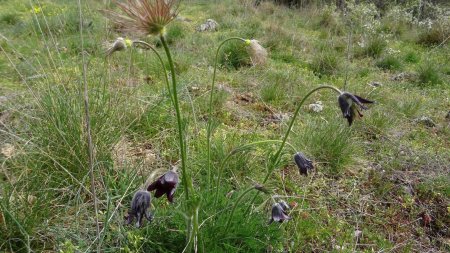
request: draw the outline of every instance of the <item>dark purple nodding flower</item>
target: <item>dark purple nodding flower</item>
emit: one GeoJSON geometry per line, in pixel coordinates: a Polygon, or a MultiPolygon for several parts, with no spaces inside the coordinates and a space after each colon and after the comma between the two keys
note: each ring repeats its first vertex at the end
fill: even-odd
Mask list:
{"type": "Polygon", "coordinates": [[[303,175],[307,176],[308,172],[308,170],[310,170],[314,168],[312,161],[307,158],[306,157],[302,152],[297,152],[294,156],[294,160],[296,164],[299,169],[300,174],[303,175]]]}
{"type": "Polygon", "coordinates": [[[127,225],[132,223],[135,217],[137,219],[136,226],[137,227],[141,227],[142,225],[142,220],[144,217],[149,221],[151,221],[153,217],[151,213],[146,211],[150,208],[151,198],[150,193],[146,191],[140,190],[135,193],[131,203],[131,208],[128,212],[128,215],[124,218],[126,218],[125,224],[127,225]]]}
{"type": "Polygon", "coordinates": [[[272,215],[270,220],[269,223],[270,224],[274,221],[282,223],[283,221],[292,219],[286,213],[288,205],[283,201],[282,202],[276,203],[272,205],[272,215]]]}
{"type": "Polygon", "coordinates": [[[166,194],[168,200],[172,203],[173,201],[173,197],[178,184],[179,178],[178,174],[176,172],[172,171],[168,171],[154,182],[148,186],[147,190],[150,191],[156,190],[154,196],[157,198],[161,197],[162,195],[166,194]]]}
{"type": "Polygon", "coordinates": [[[375,102],[360,97],[356,95],[347,92],[343,92],[338,98],[338,102],[344,117],[345,118],[346,118],[349,124],[349,126],[351,126],[353,121],[357,115],[360,117],[364,116],[363,115],[359,109],[364,110],[368,109],[367,107],[362,104],[368,104],[373,103],[375,102]]]}

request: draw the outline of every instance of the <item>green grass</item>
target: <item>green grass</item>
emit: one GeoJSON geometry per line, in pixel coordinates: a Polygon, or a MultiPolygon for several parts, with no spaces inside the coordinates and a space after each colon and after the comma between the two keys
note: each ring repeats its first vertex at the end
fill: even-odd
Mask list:
{"type": "Polygon", "coordinates": [[[441,76],[438,69],[437,68],[433,63],[429,63],[425,65],[425,64],[418,67],[418,74],[419,74],[418,78],[418,82],[420,86],[431,86],[442,83],[441,76]]]}
{"type": "MultiPolygon", "coordinates": [[[[167,28],[167,39],[173,53],[188,153],[187,166],[200,202],[199,252],[354,252],[388,251],[411,252],[448,251],[448,225],[449,181],[446,174],[450,160],[448,142],[450,135],[447,118],[450,76],[448,66],[450,51],[448,43],[442,43],[442,36],[446,36],[445,25],[434,25],[431,30],[408,20],[405,7],[387,8],[380,17],[371,12],[377,9],[363,3],[346,17],[332,6],[309,4],[297,9],[264,1],[256,8],[236,0],[212,1],[191,0],[181,3],[180,15],[192,21],[175,20],[167,28]],[[227,233],[225,229],[230,211],[240,194],[250,187],[262,182],[280,143],[271,143],[234,153],[237,148],[251,142],[281,139],[300,100],[312,89],[322,84],[330,84],[344,90],[344,82],[346,90],[377,102],[349,127],[340,110],[335,93],[324,90],[311,96],[302,107],[279,163],[264,185],[269,193],[260,194],[249,209],[254,194],[247,194],[237,207],[227,233]],[[232,35],[257,40],[270,52],[266,66],[252,66],[244,43],[227,43],[219,54],[219,65],[213,98],[212,165],[212,182],[208,182],[206,134],[209,96],[215,52],[220,42],[232,35]],[[292,205],[290,222],[268,225],[273,201],[278,195],[292,205]],[[315,169],[306,177],[300,175],[292,157],[299,150],[314,162],[315,169]],[[220,24],[217,32],[197,32],[196,28],[210,17],[220,24]],[[414,121],[421,116],[431,117],[437,126],[426,127],[414,121]],[[231,152],[233,157],[224,164],[217,196],[215,187],[222,162],[231,152]],[[320,100],[325,108],[319,113],[309,111],[308,105],[320,100]],[[433,218],[431,224],[423,226],[421,218],[425,211],[433,218]],[[402,71],[413,77],[398,81],[391,78],[402,71]],[[362,231],[362,236],[356,244],[355,230],[362,231]],[[375,81],[383,84],[378,87],[367,85],[375,81]]],[[[101,252],[182,252],[186,244],[186,218],[189,214],[182,184],[177,188],[173,205],[163,197],[152,201],[153,222],[139,229],[122,224],[134,191],[146,186],[168,169],[180,163],[175,114],[159,63],[150,51],[136,49],[120,51],[105,59],[104,44],[120,36],[138,39],[133,35],[118,34],[98,11],[115,5],[82,1],[84,46],[81,46],[77,1],[0,0],[0,73],[3,78],[0,87],[0,252],[55,251],[64,252],[95,251],[95,217],[89,179],[82,81],[82,53],[86,51],[91,123],[94,146],[94,171],[102,233],[101,252]]],[[[163,50],[156,37],[142,38],[152,44],[163,56],[163,50]]]]}
{"type": "Polygon", "coordinates": [[[400,70],[402,66],[402,64],[400,60],[399,61],[398,56],[391,55],[387,55],[376,63],[376,66],[382,69],[387,70],[400,70]]]}

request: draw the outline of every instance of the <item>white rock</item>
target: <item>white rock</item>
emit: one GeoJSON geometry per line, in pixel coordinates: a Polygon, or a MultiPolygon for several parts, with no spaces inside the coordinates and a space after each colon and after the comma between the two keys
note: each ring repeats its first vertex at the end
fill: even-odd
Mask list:
{"type": "Polygon", "coordinates": [[[217,31],[218,29],[218,24],[215,20],[211,19],[207,19],[205,23],[200,25],[201,26],[197,28],[197,31],[201,32],[210,31],[217,31]]]}
{"type": "Polygon", "coordinates": [[[309,110],[313,112],[318,113],[322,111],[323,111],[323,106],[321,101],[317,101],[317,102],[308,105],[309,110]]]}

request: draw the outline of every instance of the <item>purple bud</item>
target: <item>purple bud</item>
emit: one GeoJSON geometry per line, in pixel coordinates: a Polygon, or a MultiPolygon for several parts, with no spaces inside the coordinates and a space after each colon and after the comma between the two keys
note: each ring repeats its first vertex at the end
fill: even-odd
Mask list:
{"type": "Polygon", "coordinates": [[[296,164],[299,169],[300,174],[303,175],[307,176],[308,174],[308,170],[310,170],[314,168],[312,161],[307,158],[306,157],[302,152],[297,152],[294,156],[294,160],[296,164]]]}

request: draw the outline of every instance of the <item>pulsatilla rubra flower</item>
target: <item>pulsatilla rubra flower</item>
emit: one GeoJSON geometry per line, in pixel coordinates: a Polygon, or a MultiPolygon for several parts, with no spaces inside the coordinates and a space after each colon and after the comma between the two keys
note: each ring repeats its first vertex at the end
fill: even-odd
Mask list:
{"type": "Polygon", "coordinates": [[[131,208],[128,212],[128,215],[124,218],[126,219],[125,224],[127,225],[132,223],[135,217],[137,219],[136,226],[137,227],[141,227],[142,225],[142,220],[144,217],[149,221],[151,221],[153,217],[151,213],[147,211],[150,207],[151,199],[150,193],[146,191],[140,190],[135,193],[131,203],[131,208]]]}
{"type": "Polygon", "coordinates": [[[272,205],[272,213],[271,218],[269,222],[270,225],[273,221],[282,223],[283,221],[292,219],[287,214],[288,205],[283,201],[282,201],[272,205]]]}
{"type": "Polygon", "coordinates": [[[123,2],[115,1],[122,13],[118,13],[110,10],[104,10],[102,11],[116,26],[120,31],[136,34],[145,35],[159,35],[164,34],[165,28],[177,15],[178,0],[128,0],[123,2]]]}
{"type": "Polygon", "coordinates": [[[150,191],[156,190],[154,196],[154,197],[158,198],[164,195],[164,193],[169,201],[169,202],[173,202],[173,198],[179,181],[179,177],[177,173],[173,171],[168,171],[154,182],[148,186],[147,190],[150,191]]]}
{"type": "Polygon", "coordinates": [[[307,176],[308,174],[308,170],[310,170],[314,168],[312,161],[307,158],[302,152],[297,152],[294,156],[294,160],[296,164],[299,169],[300,174],[303,175],[307,176]]]}
{"type": "Polygon", "coordinates": [[[364,110],[369,109],[363,104],[370,104],[375,102],[363,98],[353,94],[347,92],[343,92],[338,98],[338,102],[341,110],[343,114],[344,118],[346,118],[350,126],[352,125],[353,121],[357,116],[362,117],[363,115],[360,110],[364,110]]]}

